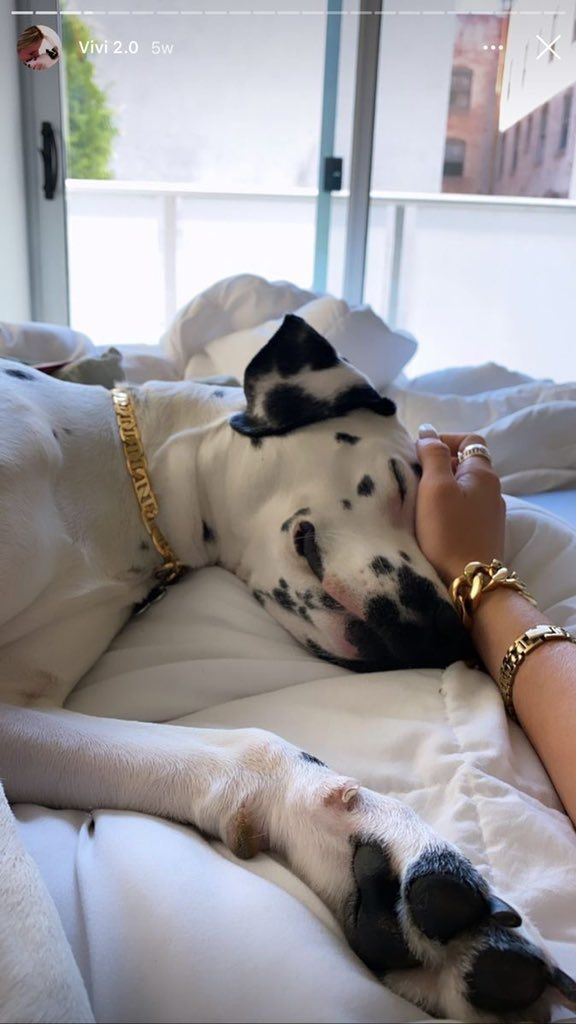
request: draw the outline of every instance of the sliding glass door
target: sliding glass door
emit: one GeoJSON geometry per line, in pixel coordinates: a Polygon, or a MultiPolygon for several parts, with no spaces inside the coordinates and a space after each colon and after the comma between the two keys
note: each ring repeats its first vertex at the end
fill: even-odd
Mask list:
{"type": "MultiPolygon", "coordinates": [[[[301,286],[338,287],[338,265],[329,255],[342,250],[346,203],[340,199],[337,212],[331,210],[331,196],[343,188],[349,168],[348,152],[334,152],[333,145],[350,146],[350,132],[342,129],[342,118],[351,117],[357,19],[342,16],[339,2],[305,13],[299,3],[283,3],[281,10],[230,0],[220,10],[139,0],[135,7],[113,0],[102,10],[88,10],[71,0],[62,0],[58,17],[44,13],[41,18],[61,35],[63,56],[59,67],[34,75],[26,68],[22,72],[37,103],[50,78],[52,116],[42,115],[65,140],[65,193],[70,321],[99,343],[155,343],[180,305],[219,279],[240,272],[290,280],[301,286]]],[[[21,28],[34,19],[20,15],[21,28]]],[[[56,202],[43,198],[40,207],[56,202]]]]}

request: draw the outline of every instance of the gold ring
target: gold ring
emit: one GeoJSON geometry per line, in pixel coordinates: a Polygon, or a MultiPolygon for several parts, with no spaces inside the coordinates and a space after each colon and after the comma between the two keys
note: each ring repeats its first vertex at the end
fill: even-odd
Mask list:
{"type": "Polygon", "coordinates": [[[476,456],[486,459],[492,465],[492,461],[490,453],[486,445],[478,443],[473,443],[466,446],[463,450],[458,452],[458,461],[460,465],[468,458],[476,456]]]}

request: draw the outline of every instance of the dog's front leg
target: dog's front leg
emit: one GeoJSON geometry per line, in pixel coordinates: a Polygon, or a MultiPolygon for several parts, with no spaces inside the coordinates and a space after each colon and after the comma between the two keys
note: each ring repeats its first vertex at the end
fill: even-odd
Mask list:
{"type": "Polygon", "coordinates": [[[485,1011],[522,1010],[527,1020],[547,1021],[551,987],[559,988],[567,1004],[576,1006],[576,987],[519,928],[519,914],[494,897],[472,865],[399,801],[363,788],[352,779],[335,774],[326,765],[273,734],[256,729],[214,730],[106,720],[60,710],[44,711],[0,707],[0,770],[10,800],[38,802],[57,807],[131,809],[189,823],[222,840],[239,856],[248,857],[267,846],[281,854],[333,910],[356,953],[393,988],[435,1013],[468,1021],[492,1019],[485,1011]]]}
{"type": "Polygon", "coordinates": [[[0,775],[10,802],[34,802],[53,807],[88,809],[100,807],[134,810],[197,826],[209,835],[219,837],[239,853],[244,842],[265,846],[264,836],[248,837],[247,814],[266,814],[288,781],[290,764],[295,761],[295,748],[272,734],[256,729],[228,730],[200,729],[98,718],[58,709],[26,709],[4,704],[0,708],[0,775]]]}
{"type": "Polygon", "coordinates": [[[437,837],[404,804],[362,788],[355,780],[338,775],[315,758],[275,735],[259,729],[212,730],[105,719],[59,709],[27,709],[5,704],[0,707],[0,774],[11,802],[33,802],[55,807],[84,809],[103,808],[135,810],[190,824],[221,840],[240,857],[248,857],[269,846],[284,855],[295,871],[309,883],[342,920],[353,886],[352,858],[356,847],[370,841],[373,834],[385,839],[400,868],[417,860],[424,850],[438,843],[437,837]]]}

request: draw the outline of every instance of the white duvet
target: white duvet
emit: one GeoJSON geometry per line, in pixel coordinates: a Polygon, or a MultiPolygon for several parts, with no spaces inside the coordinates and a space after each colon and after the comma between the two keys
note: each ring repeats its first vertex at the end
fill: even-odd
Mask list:
{"type": "MultiPolygon", "coordinates": [[[[356,675],[315,660],[266,615],[241,582],[219,568],[209,568],[180,583],[157,605],[127,627],[70,696],[68,707],[85,713],[202,726],[260,726],[277,732],[369,786],[405,799],[429,822],[458,846],[491,881],[497,893],[533,920],[558,963],[569,973],[576,973],[576,836],[538,759],[519,728],[506,720],[496,686],[483,674],[458,663],[448,669],[356,675]]],[[[262,854],[250,862],[238,862],[218,843],[210,842],[189,829],[133,813],[98,811],[92,815],[19,805],[16,810],[23,839],[38,862],[58,908],[100,1021],[177,1022],[380,1022],[425,1020],[427,1015],[387,991],[350,952],[333,918],[316,897],[274,857],[262,854]]],[[[554,622],[576,629],[576,535],[562,521],[511,498],[506,555],[554,622]]],[[[224,337],[242,330],[247,358],[251,329],[276,315],[262,315],[262,296],[241,295],[246,281],[234,296],[243,310],[261,319],[241,327],[229,312],[224,337]]],[[[164,341],[167,374],[191,374],[193,353],[184,353],[180,323],[164,341]]],[[[404,385],[407,416],[424,395],[404,385]]],[[[387,340],[399,374],[395,336],[371,324],[387,340]]],[[[501,411],[508,397],[495,394],[481,399],[501,411]]],[[[366,345],[366,353],[381,364],[381,385],[387,375],[383,360],[366,345]]],[[[525,445],[514,450],[514,465],[523,465],[525,445]]],[[[221,372],[221,366],[204,364],[204,372],[221,372]]],[[[428,411],[420,417],[446,425],[428,411]]],[[[556,463],[526,470],[558,469],[556,463]]],[[[575,474],[574,458],[566,470],[575,474]]]]}

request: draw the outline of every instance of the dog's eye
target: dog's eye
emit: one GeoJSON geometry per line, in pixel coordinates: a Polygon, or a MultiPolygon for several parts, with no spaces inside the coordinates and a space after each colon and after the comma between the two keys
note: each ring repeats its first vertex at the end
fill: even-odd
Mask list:
{"type": "Polygon", "coordinates": [[[400,463],[398,459],[393,458],[389,460],[389,466],[392,474],[396,482],[401,502],[403,504],[407,493],[407,487],[405,475],[400,463]]]}
{"type": "Polygon", "coordinates": [[[299,523],[294,534],[294,545],[298,555],[306,557],[305,543],[307,538],[310,540],[315,540],[315,529],[313,524],[308,521],[303,521],[299,523]]]}
{"type": "Polygon", "coordinates": [[[320,579],[322,579],[323,573],[323,567],[321,554],[316,539],[315,526],[309,521],[304,520],[299,523],[294,533],[293,540],[296,553],[300,556],[306,558],[309,566],[313,573],[320,579]]]}

